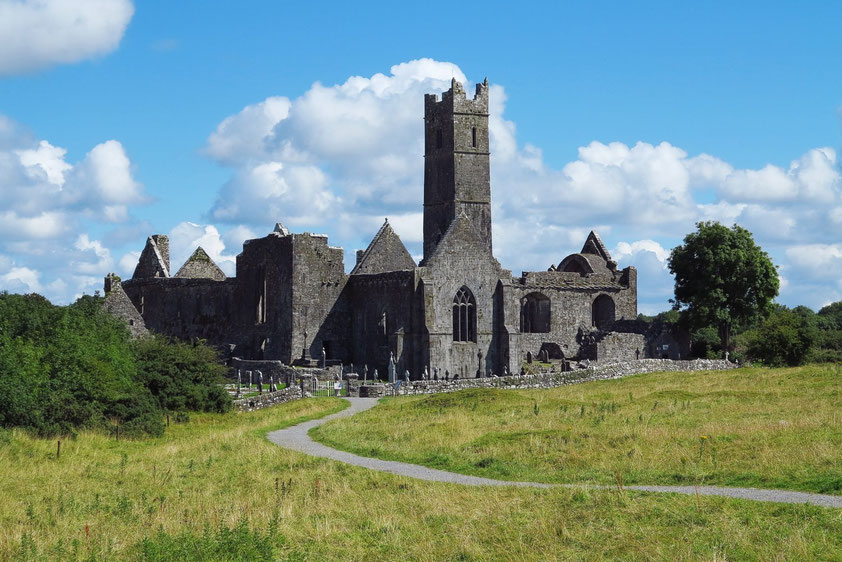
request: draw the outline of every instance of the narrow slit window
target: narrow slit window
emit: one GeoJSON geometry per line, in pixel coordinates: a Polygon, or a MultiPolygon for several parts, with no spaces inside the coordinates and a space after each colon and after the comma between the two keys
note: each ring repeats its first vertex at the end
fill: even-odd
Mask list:
{"type": "Polygon", "coordinates": [[[260,324],[266,323],[267,317],[267,311],[266,307],[267,303],[267,284],[265,266],[258,268],[258,292],[256,316],[257,316],[256,321],[260,324]]]}
{"type": "Polygon", "coordinates": [[[472,127],[472,147],[475,148],[477,147],[477,134],[476,127],[472,127]]]}

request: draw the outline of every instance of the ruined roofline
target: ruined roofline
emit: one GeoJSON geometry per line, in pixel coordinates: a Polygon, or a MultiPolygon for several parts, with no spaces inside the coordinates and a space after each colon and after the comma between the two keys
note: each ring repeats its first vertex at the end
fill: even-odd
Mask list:
{"type": "Polygon", "coordinates": [[[261,237],[247,239],[242,242],[243,247],[256,240],[264,240],[272,237],[281,238],[290,237],[294,238],[299,237],[305,237],[319,240],[320,242],[324,242],[327,248],[335,250],[343,250],[343,247],[339,246],[332,246],[327,244],[329,237],[327,234],[321,233],[313,233],[306,231],[299,233],[293,232],[278,221],[271,232],[261,237]]]}
{"type": "Polygon", "coordinates": [[[169,257],[169,243],[167,235],[156,234],[148,237],[138,260],[137,264],[133,273],[132,278],[170,278],[169,257]]]}
{"type": "Polygon", "coordinates": [[[353,269],[351,270],[350,275],[355,275],[365,262],[367,257],[370,255],[377,242],[384,234],[385,230],[389,227],[388,218],[386,219],[361,255],[358,253],[358,258],[353,269]]]}
{"type": "Polygon", "coordinates": [[[584,254],[595,254],[600,256],[607,262],[611,262],[613,261],[605,245],[598,234],[593,230],[591,230],[582,249],[579,253],[584,254]]]}
{"type": "Polygon", "coordinates": [[[381,273],[385,271],[363,271],[367,266],[369,261],[374,260],[378,257],[376,252],[384,252],[388,250],[381,249],[381,245],[388,244],[388,238],[391,237],[398,243],[400,248],[398,257],[403,263],[395,263],[395,268],[389,271],[410,271],[417,266],[398,235],[391,227],[387,217],[383,224],[377,232],[364,252],[357,250],[357,259],[355,264],[351,271],[350,275],[381,273]]]}
{"type": "Polygon", "coordinates": [[[201,246],[198,246],[191,256],[187,259],[175,275],[175,278],[200,278],[211,279],[217,281],[224,281],[227,277],[220,267],[214,261],[201,246]]]}

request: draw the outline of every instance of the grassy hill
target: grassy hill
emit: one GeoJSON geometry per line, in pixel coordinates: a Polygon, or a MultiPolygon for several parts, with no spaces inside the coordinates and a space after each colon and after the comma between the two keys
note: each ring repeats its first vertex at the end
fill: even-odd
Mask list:
{"type": "MultiPolygon", "coordinates": [[[[722,498],[640,494],[624,490],[483,488],[417,481],[314,458],[276,447],[263,437],[268,430],[341,409],[344,403],[336,398],[303,400],[252,413],[192,414],[188,422],[170,425],[162,437],[125,441],[94,432],[80,432],[74,440],[63,441],[60,458],[56,458],[56,439],[38,439],[20,430],[0,431],[0,560],[380,560],[506,560],[603,559],[644,560],[838,559],[842,548],[842,511],[808,506],[759,503],[722,498]]],[[[677,397],[649,396],[666,390],[655,376],[564,389],[566,399],[549,392],[542,401],[528,393],[472,393],[388,401],[381,408],[391,414],[389,426],[416,431],[407,418],[393,415],[418,407],[417,423],[442,436],[440,447],[446,447],[447,440],[462,433],[439,429],[449,416],[469,417],[504,403],[509,405],[485,421],[479,432],[497,436],[517,427],[519,415],[536,420],[559,416],[550,409],[551,400],[575,400],[576,392],[588,397],[583,421],[594,438],[628,407],[614,393],[637,395],[651,417],[650,432],[675,424],[698,398],[682,411],[677,397]],[[640,384],[617,392],[613,386],[640,384]]],[[[810,380],[829,393],[833,373],[816,372],[814,380],[798,371],[780,371],[778,377],[810,380]]],[[[377,415],[347,428],[365,435],[378,428],[377,415]]],[[[780,419],[796,420],[776,414],[763,423],[778,427],[780,419]]],[[[779,394],[786,396],[803,384],[782,385],[779,394]]],[[[579,416],[579,403],[570,402],[566,413],[579,416]]],[[[724,405],[750,399],[721,396],[724,405]]],[[[834,457],[816,444],[817,457],[834,457]]],[[[838,431],[839,413],[827,431],[838,431]]],[[[503,443],[532,442],[493,438],[503,443]]],[[[762,384],[776,386],[773,378],[762,384]]]]}
{"type": "Polygon", "coordinates": [[[842,367],[835,364],[784,369],[741,369],[733,371],[689,373],[658,373],[552,389],[528,391],[470,390],[457,393],[387,399],[378,407],[349,419],[333,421],[312,431],[313,438],[335,447],[364,455],[416,463],[457,472],[501,479],[567,483],[632,484],[707,484],[775,488],[842,494],[842,367]]]}

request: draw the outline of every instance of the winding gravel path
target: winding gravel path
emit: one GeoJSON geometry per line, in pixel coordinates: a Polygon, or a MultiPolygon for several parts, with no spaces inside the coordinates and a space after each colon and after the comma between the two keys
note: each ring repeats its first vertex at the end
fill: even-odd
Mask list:
{"type": "MultiPolygon", "coordinates": [[[[512,486],[542,488],[551,488],[553,484],[498,480],[455,473],[402,462],[365,457],[332,448],[314,441],[307,435],[310,429],[336,418],[351,416],[374,407],[378,403],[376,398],[346,398],[352,405],[341,412],[269,433],[266,438],[279,446],[314,456],[326,458],[370,469],[428,481],[445,482],[477,486],[512,486]]],[[[842,508],[842,496],[837,496],[790,491],[746,488],[731,488],[706,486],[624,486],[625,489],[652,492],[720,496],[759,501],[798,504],[808,504],[826,507],[842,508]]],[[[591,486],[598,488],[613,488],[610,486],[591,486]]]]}

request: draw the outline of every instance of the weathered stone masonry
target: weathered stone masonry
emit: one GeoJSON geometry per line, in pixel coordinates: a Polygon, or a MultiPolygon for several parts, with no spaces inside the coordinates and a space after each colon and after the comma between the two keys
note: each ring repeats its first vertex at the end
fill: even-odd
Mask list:
{"type": "Polygon", "coordinates": [[[186,339],[202,338],[241,358],[314,366],[326,355],[329,364],[354,364],[358,372],[365,366],[385,378],[390,357],[394,356],[399,375],[409,370],[415,380],[426,370],[470,380],[478,375],[517,373],[525,361],[551,362],[560,368],[571,360],[587,359],[604,363],[654,357],[687,358],[687,340],[673,329],[637,323],[637,273],[634,267],[619,269],[597,234],[591,231],[579,253],[552,257],[548,270],[515,276],[494,258],[491,231],[491,191],[487,81],[477,85],[471,98],[455,79],[447,93],[425,96],[425,136],[423,258],[417,265],[387,220],[366,250],[359,251],[352,271],[346,275],[342,249],[329,245],[326,235],[291,232],[279,223],[266,237],[246,241],[237,259],[236,276],[228,279],[200,247],[174,276],[169,261],[169,242],[164,234],[149,237],[132,278],[122,283],[113,275],[106,278],[107,307],[130,323],[138,336],[146,329],[186,339]]]}

